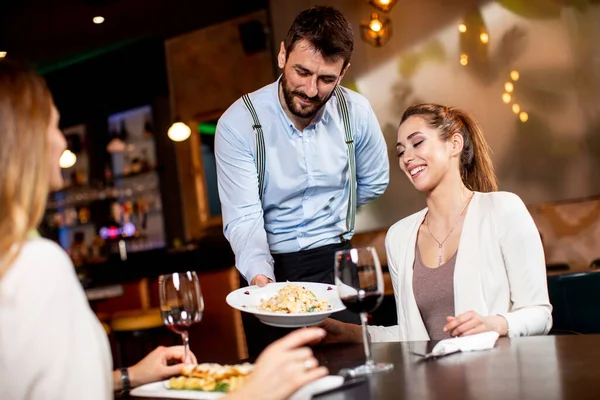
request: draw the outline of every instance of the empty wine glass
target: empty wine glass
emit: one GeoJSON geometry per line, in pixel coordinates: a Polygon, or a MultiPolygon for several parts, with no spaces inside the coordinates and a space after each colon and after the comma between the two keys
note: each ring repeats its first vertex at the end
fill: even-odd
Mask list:
{"type": "Polygon", "coordinates": [[[204,304],[199,281],[196,272],[192,271],[169,274],[159,276],[159,294],[161,315],[165,326],[174,332],[181,335],[184,347],[184,363],[190,363],[189,353],[189,337],[188,330],[191,325],[201,321],[204,308],[204,304]]]}
{"type": "Polygon", "coordinates": [[[367,314],[377,309],[383,300],[384,292],[384,285],[381,267],[376,250],[372,247],[354,248],[335,252],[335,280],[339,295],[343,303],[349,311],[360,314],[362,326],[364,347],[366,359],[366,364],[344,371],[351,376],[364,375],[391,370],[394,364],[374,363],[372,358],[370,338],[367,331],[367,314]]]}

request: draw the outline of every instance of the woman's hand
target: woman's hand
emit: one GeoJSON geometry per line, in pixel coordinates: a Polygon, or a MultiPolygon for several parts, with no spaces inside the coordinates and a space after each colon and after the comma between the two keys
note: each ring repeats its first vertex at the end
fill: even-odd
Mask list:
{"type": "Polygon", "coordinates": [[[323,329],[315,328],[305,328],[296,330],[268,346],[256,361],[255,368],[247,382],[235,392],[226,397],[227,400],[242,399],[280,400],[286,399],[302,386],[328,374],[327,368],[320,367],[310,348],[305,345],[323,338],[326,333],[323,329]]]}
{"type": "Polygon", "coordinates": [[[446,317],[447,322],[443,329],[444,332],[450,332],[450,335],[454,337],[459,336],[467,336],[489,331],[496,331],[502,336],[506,336],[508,332],[508,324],[505,318],[498,316],[491,316],[483,317],[473,311],[469,311],[455,317],[450,316],[446,317]]]}
{"type": "MultiPolygon", "coordinates": [[[[184,350],[183,346],[175,346],[169,347],[159,346],[150,353],[135,365],[129,368],[129,375],[132,388],[144,384],[169,378],[175,375],[179,375],[184,364],[184,350]]],[[[196,364],[197,360],[194,354],[189,352],[189,356],[191,364],[196,364]]]]}
{"type": "MultiPolygon", "coordinates": [[[[343,343],[362,343],[362,327],[358,325],[341,322],[331,318],[328,318],[317,326],[326,330],[327,335],[321,342],[326,344],[343,343]]],[[[318,343],[310,343],[314,345],[318,343]]]]}

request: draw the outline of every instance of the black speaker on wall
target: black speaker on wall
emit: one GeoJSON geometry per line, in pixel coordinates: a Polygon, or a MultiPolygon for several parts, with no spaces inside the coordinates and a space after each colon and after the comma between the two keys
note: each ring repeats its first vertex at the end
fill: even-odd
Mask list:
{"type": "Polygon", "coordinates": [[[267,48],[267,36],[265,27],[262,22],[255,20],[254,20],[237,25],[243,49],[245,53],[250,54],[266,50],[267,48]]]}

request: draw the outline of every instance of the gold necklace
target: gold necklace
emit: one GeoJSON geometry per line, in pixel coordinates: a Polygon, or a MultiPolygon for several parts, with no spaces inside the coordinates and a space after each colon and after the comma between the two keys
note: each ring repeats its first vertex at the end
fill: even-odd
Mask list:
{"type": "Polygon", "coordinates": [[[439,250],[438,263],[438,267],[440,267],[442,263],[442,249],[443,245],[449,237],[455,228],[458,222],[465,211],[473,196],[472,194],[467,201],[463,209],[457,218],[447,236],[441,242],[437,240],[430,230],[428,224],[428,212],[425,219],[425,224],[428,231],[430,235],[438,245],[439,250]]]}

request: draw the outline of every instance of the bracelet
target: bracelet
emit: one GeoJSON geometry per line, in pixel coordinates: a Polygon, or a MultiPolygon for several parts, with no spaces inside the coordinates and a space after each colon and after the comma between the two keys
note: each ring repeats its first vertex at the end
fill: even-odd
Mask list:
{"type": "Polygon", "coordinates": [[[122,393],[126,394],[129,393],[130,389],[131,389],[131,385],[129,377],[128,368],[121,368],[120,370],[121,374],[122,388],[122,393]]]}

